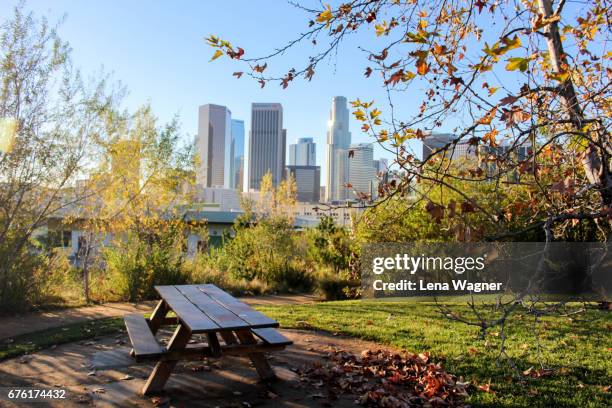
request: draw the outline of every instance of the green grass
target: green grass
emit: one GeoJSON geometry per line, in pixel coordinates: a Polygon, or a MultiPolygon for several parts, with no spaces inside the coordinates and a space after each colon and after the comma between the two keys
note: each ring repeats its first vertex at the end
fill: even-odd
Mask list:
{"type": "MultiPolygon", "coordinates": [[[[434,303],[406,301],[395,302],[371,301],[346,301],[294,306],[265,306],[258,309],[279,321],[284,328],[311,328],[341,333],[418,353],[428,351],[451,372],[479,385],[490,383],[494,393],[479,392],[473,387],[468,403],[477,406],[527,406],[558,407],[565,406],[594,407],[612,406],[612,395],[603,388],[612,384],[612,317],[610,313],[594,310],[570,317],[545,317],[540,325],[534,326],[533,319],[519,313],[512,319],[507,330],[506,351],[519,371],[512,369],[507,360],[498,360],[500,340],[499,329],[492,329],[483,340],[477,328],[443,318],[434,303]],[[533,366],[535,371],[541,364],[556,371],[548,377],[533,378],[524,376],[520,373],[533,366]],[[539,331],[541,351],[539,359],[535,334],[536,326],[539,331]]],[[[469,311],[463,302],[452,307],[460,313],[469,317],[469,311]]]]}
{"type": "Polygon", "coordinates": [[[114,334],[121,332],[124,328],[123,320],[120,318],[107,318],[84,323],[73,324],[58,328],[54,328],[22,335],[12,338],[10,343],[5,340],[0,340],[0,361],[14,357],[35,352],[56,345],[104,336],[114,334]]]}
{"type": "MultiPolygon", "coordinates": [[[[508,354],[521,373],[530,367],[539,368],[541,364],[556,371],[549,377],[533,378],[517,375],[517,371],[511,369],[506,360],[497,361],[500,339],[498,330],[492,329],[485,339],[479,339],[479,329],[441,317],[436,305],[429,302],[399,301],[346,301],[292,306],[288,305],[257,307],[261,311],[278,320],[284,328],[311,328],[340,333],[414,352],[429,351],[436,361],[442,361],[448,371],[480,385],[490,383],[494,393],[486,393],[471,387],[468,403],[474,406],[486,406],[597,407],[612,406],[612,394],[603,390],[612,383],[612,314],[594,309],[571,317],[545,317],[540,325],[534,326],[532,319],[519,313],[512,320],[507,331],[508,354]],[[535,327],[539,330],[542,357],[538,359],[535,337],[535,327]]],[[[0,361],[26,353],[30,353],[59,344],[118,333],[123,330],[122,318],[111,318],[42,331],[17,337],[10,344],[0,342],[0,361]]],[[[464,303],[453,305],[453,309],[468,317],[469,313],[464,303]]]]}

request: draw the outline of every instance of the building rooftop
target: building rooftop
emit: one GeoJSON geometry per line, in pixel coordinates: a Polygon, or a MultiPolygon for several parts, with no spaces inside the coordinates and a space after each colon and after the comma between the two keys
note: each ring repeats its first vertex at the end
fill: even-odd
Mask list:
{"type": "Polygon", "coordinates": [[[243,212],[233,211],[187,211],[184,216],[185,221],[202,221],[206,220],[210,224],[233,224],[237,217],[243,214],[243,212]]]}

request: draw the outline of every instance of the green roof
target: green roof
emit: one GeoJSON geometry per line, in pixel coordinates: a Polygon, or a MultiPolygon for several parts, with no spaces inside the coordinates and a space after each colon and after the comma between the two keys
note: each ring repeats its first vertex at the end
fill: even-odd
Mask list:
{"type": "Polygon", "coordinates": [[[185,221],[205,221],[209,224],[233,224],[236,218],[243,214],[242,212],[220,211],[188,211],[184,217],[185,221]]]}

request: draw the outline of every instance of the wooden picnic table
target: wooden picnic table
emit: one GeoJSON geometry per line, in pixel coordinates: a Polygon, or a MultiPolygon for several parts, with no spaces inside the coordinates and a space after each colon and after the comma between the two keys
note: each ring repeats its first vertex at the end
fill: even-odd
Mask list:
{"type": "Polygon", "coordinates": [[[155,286],[155,290],[159,293],[161,299],[148,320],[139,314],[130,314],[125,316],[125,324],[133,347],[130,355],[137,361],[158,361],[141,392],[146,395],[161,392],[178,360],[197,360],[203,357],[219,358],[225,355],[248,355],[261,378],[267,380],[274,378],[274,373],[263,353],[282,349],[293,343],[274,328],[279,327],[279,323],[259,312],[212,284],[196,285],[155,286]],[[155,336],[159,329],[166,325],[173,325],[177,326],[166,347],[161,346],[155,336]],[[197,334],[206,336],[206,343],[189,344],[192,336],[197,334]],[[170,312],[174,312],[175,316],[168,316],[170,312]]]}

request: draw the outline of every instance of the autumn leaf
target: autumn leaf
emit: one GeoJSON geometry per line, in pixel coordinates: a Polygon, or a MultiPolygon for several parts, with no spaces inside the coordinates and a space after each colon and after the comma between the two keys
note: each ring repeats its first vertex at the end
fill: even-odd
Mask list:
{"type": "Polygon", "coordinates": [[[264,65],[261,65],[257,64],[253,69],[254,71],[259,73],[263,73],[264,71],[267,67],[267,63],[264,63],[264,65]]]}
{"type": "Polygon", "coordinates": [[[389,28],[386,21],[385,21],[381,24],[376,24],[375,27],[375,32],[377,37],[388,34],[388,30],[389,28]]]}
{"type": "Polygon", "coordinates": [[[478,123],[487,125],[490,124],[495,117],[497,110],[495,107],[489,111],[485,116],[480,119],[479,119],[478,123]]]}
{"type": "Polygon", "coordinates": [[[570,76],[570,72],[568,71],[561,71],[561,72],[549,74],[549,77],[554,80],[560,82],[565,82],[570,76]]]}
{"type": "Polygon", "coordinates": [[[326,26],[329,26],[331,19],[332,21],[333,15],[330,5],[327,5],[325,10],[318,15],[316,19],[317,22],[326,24],[326,26]]]}
{"type": "Polygon", "coordinates": [[[504,48],[504,52],[518,48],[522,45],[520,39],[516,34],[513,39],[508,38],[510,37],[505,37],[502,39],[502,43],[506,46],[502,48],[504,48]]]}
{"type": "Polygon", "coordinates": [[[365,71],[364,76],[367,78],[369,78],[372,72],[372,68],[368,67],[367,67],[365,71]]]}
{"type": "Polygon", "coordinates": [[[486,0],[477,0],[474,4],[475,7],[479,9],[478,10],[479,14],[480,14],[482,10],[486,5],[486,0]]]}
{"type": "Polygon", "coordinates": [[[215,60],[223,55],[223,51],[218,49],[219,50],[216,50],[212,57],[210,61],[214,61],[215,60]]]}
{"type": "Polygon", "coordinates": [[[240,78],[243,74],[243,72],[233,72],[235,73],[231,74],[237,78],[240,78]]]}
{"type": "Polygon", "coordinates": [[[511,104],[518,100],[518,97],[512,95],[508,95],[500,100],[500,105],[506,105],[511,104]]]}
{"type": "Polygon", "coordinates": [[[423,60],[417,60],[416,66],[417,68],[417,73],[420,75],[424,75],[428,73],[429,71],[429,65],[423,60]]]}
{"type": "Polygon", "coordinates": [[[511,71],[520,70],[521,72],[525,72],[528,68],[528,63],[529,65],[530,58],[513,57],[508,59],[508,63],[505,68],[507,69],[505,70],[511,71]]]}
{"type": "Polygon", "coordinates": [[[444,210],[445,210],[443,206],[436,204],[431,201],[430,201],[426,204],[425,209],[430,215],[434,220],[436,223],[440,223],[444,216],[444,210]]]}
{"type": "Polygon", "coordinates": [[[473,203],[473,202],[466,200],[461,203],[461,209],[462,213],[466,213],[475,212],[475,207],[473,203]]]}
{"type": "Polygon", "coordinates": [[[488,132],[483,136],[482,140],[487,143],[492,147],[497,147],[496,138],[497,133],[498,135],[498,131],[496,129],[492,129],[492,130],[488,132]]]}

